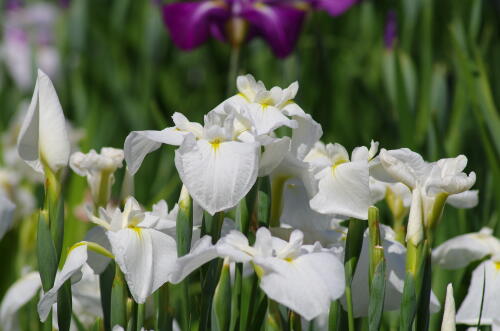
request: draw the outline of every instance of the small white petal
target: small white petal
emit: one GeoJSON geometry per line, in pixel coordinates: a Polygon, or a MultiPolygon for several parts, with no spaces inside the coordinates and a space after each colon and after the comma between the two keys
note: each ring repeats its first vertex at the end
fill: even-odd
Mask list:
{"type": "Polygon", "coordinates": [[[446,202],[452,206],[456,208],[474,208],[478,203],[478,195],[479,191],[477,190],[469,190],[461,193],[449,195],[446,201],[446,202]]]}
{"type": "Polygon", "coordinates": [[[52,306],[57,300],[57,292],[64,283],[74,275],[80,272],[83,266],[87,261],[87,246],[85,243],[81,243],[73,247],[68,254],[62,270],[57,274],[52,288],[42,296],[37,306],[39,315],[42,322],[46,320],[52,306]]]}
{"type": "Polygon", "coordinates": [[[383,166],[389,175],[411,188],[414,188],[418,179],[425,175],[429,168],[428,164],[423,159],[420,155],[406,148],[394,150],[388,150],[382,149],[379,155],[380,161],[383,166]]]}
{"type": "Polygon", "coordinates": [[[414,244],[415,246],[419,244],[423,239],[424,232],[422,203],[421,192],[417,186],[412,193],[412,200],[409,214],[407,232],[406,237],[406,241],[414,244]]]}
{"type": "Polygon", "coordinates": [[[138,171],[146,155],[156,150],[161,147],[161,144],[165,144],[179,146],[182,142],[184,137],[187,133],[182,131],[178,131],[174,126],[160,131],[149,130],[145,131],[132,131],[127,137],[125,141],[124,148],[125,158],[129,172],[133,175],[138,171]]]}
{"type": "Polygon", "coordinates": [[[456,331],[455,310],[455,302],[453,294],[453,288],[451,282],[447,287],[445,305],[441,329],[443,331],[456,331]]]}
{"type": "Polygon", "coordinates": [[[40,276],[38,272],[31,272],[15,282],[7,291],[4,296],[0,308],[0,320],[2,324],[2,328],[5,330],[20,330],[17,325],[16,316],[17,311],[34,297],[38,292],[41,286],[40,276]]]}

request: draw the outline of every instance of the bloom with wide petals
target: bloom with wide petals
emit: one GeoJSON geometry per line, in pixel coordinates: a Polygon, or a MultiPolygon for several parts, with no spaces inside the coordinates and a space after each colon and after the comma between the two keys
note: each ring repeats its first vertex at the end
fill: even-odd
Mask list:
{"type": "Polygon", "coordinates": [[[295,311],[306,319],[310,320],[328,311],[331,301],[339,298],[344,293],[344,272],[342,263],[334,254],[318,245],[312,246],[303,246],[303,237],[302,232],[296,230],[291,233],[289,242],[271,236],[270,232],[265,228],[261,228],[257,231],[255,246],[250,246],[246,237],[237,231],[233,231],[221,239],[216,246],[220,256],[227,257],[236,262],[252,262],[260,278],[260,286],[268,297],[295,311]]]}
{"type": "Polygon", "coordinates": [[[55,173],[68,164],[70,149],[70,144],[66,128],[66,123],[62,109],[58,97],[50,79],[46,74],[39,70],[32,100],[22,126],[18,139],[18,152],[21,158],[24,160],[38,172],[43,173],[45,166],[55,173]]]}

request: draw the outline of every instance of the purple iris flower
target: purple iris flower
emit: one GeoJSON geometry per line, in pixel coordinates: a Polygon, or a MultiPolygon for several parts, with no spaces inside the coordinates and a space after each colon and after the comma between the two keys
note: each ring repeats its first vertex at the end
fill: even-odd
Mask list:
{"type": "Polygon", "coordinates": [[[174,43],[183,50],[191,50],[202,44],[210,37],[229,42],[234,46],[238,46],[244,41],[256,37],[261,37],[267,42],[276,56],[281,58],[285,57],[291,53],[298,39],[302,24],[308,9],[315,8],[325,10],[332,15],[340,15],[358,0],[206,0],[204,1],[182,2],[168,4],[163,7],[163,15],[165,23],[170,31],[171,37],[174,43]]]}
{"type": "Polygon", "coordinates": [[[394,45],[395,40],[397,37],[397,21],[396,12],[392,10],[388,12],[386,20],[384,35],[384,42],[386,49],[388,49],[392,50],[394,45]]]}

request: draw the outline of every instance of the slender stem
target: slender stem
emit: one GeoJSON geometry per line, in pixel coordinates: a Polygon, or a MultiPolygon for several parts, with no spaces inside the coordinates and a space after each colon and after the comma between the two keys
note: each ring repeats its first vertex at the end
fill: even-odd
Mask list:
{"type": "Polygon", "coordinates": [[[138,304],[137,309],[137,320],[136,329],[137,331],[141,331],[142,328],[144,323],[145,306],[144,302],[143,304],[138,304]]]}
{"type": "Polygon", "coordinates": [[[346,287],[345,291],[347,306],[349,331],[354,331],[355,327],[353,310],[352,291],[351,285],[361,250],[363,241],[363,237],[364,231],[368,222],[355,219],[351,219],[349,222],[348,232],[346,241],[345,258],[345,273],[346,287]]]}
{"type": "Polygon", "coordinates": [[[269,227],[280,227],[280,219],[282,211],[283,205],[283,197],[284,185],[286,181],[287,181],[289,177],[278,177],[272,180],[271,187],[271,207],[269,227]]]}
{"type": "Polygon", "coordinates": [[[239,46],[233,46],[231,49],[230,57],[230,61],[228,74],[228,78],[226,94],[228,96],[232,95],[232,91],[234,90],[235,83],[239,68],[240,56],[240,52],[241,50],[239,46]]]}

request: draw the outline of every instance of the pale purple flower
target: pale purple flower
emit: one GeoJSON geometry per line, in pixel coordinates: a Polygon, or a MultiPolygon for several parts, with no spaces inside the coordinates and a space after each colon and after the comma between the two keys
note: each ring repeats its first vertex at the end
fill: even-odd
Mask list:
{"type": "Polygon", "coordinates": [[[384,35],[384,42],[385,48],[389,49],[393,49],[394,44],[397,37],[397,22],[396,11],[392,10],[388,12],[386,20],[384,35]]]}

